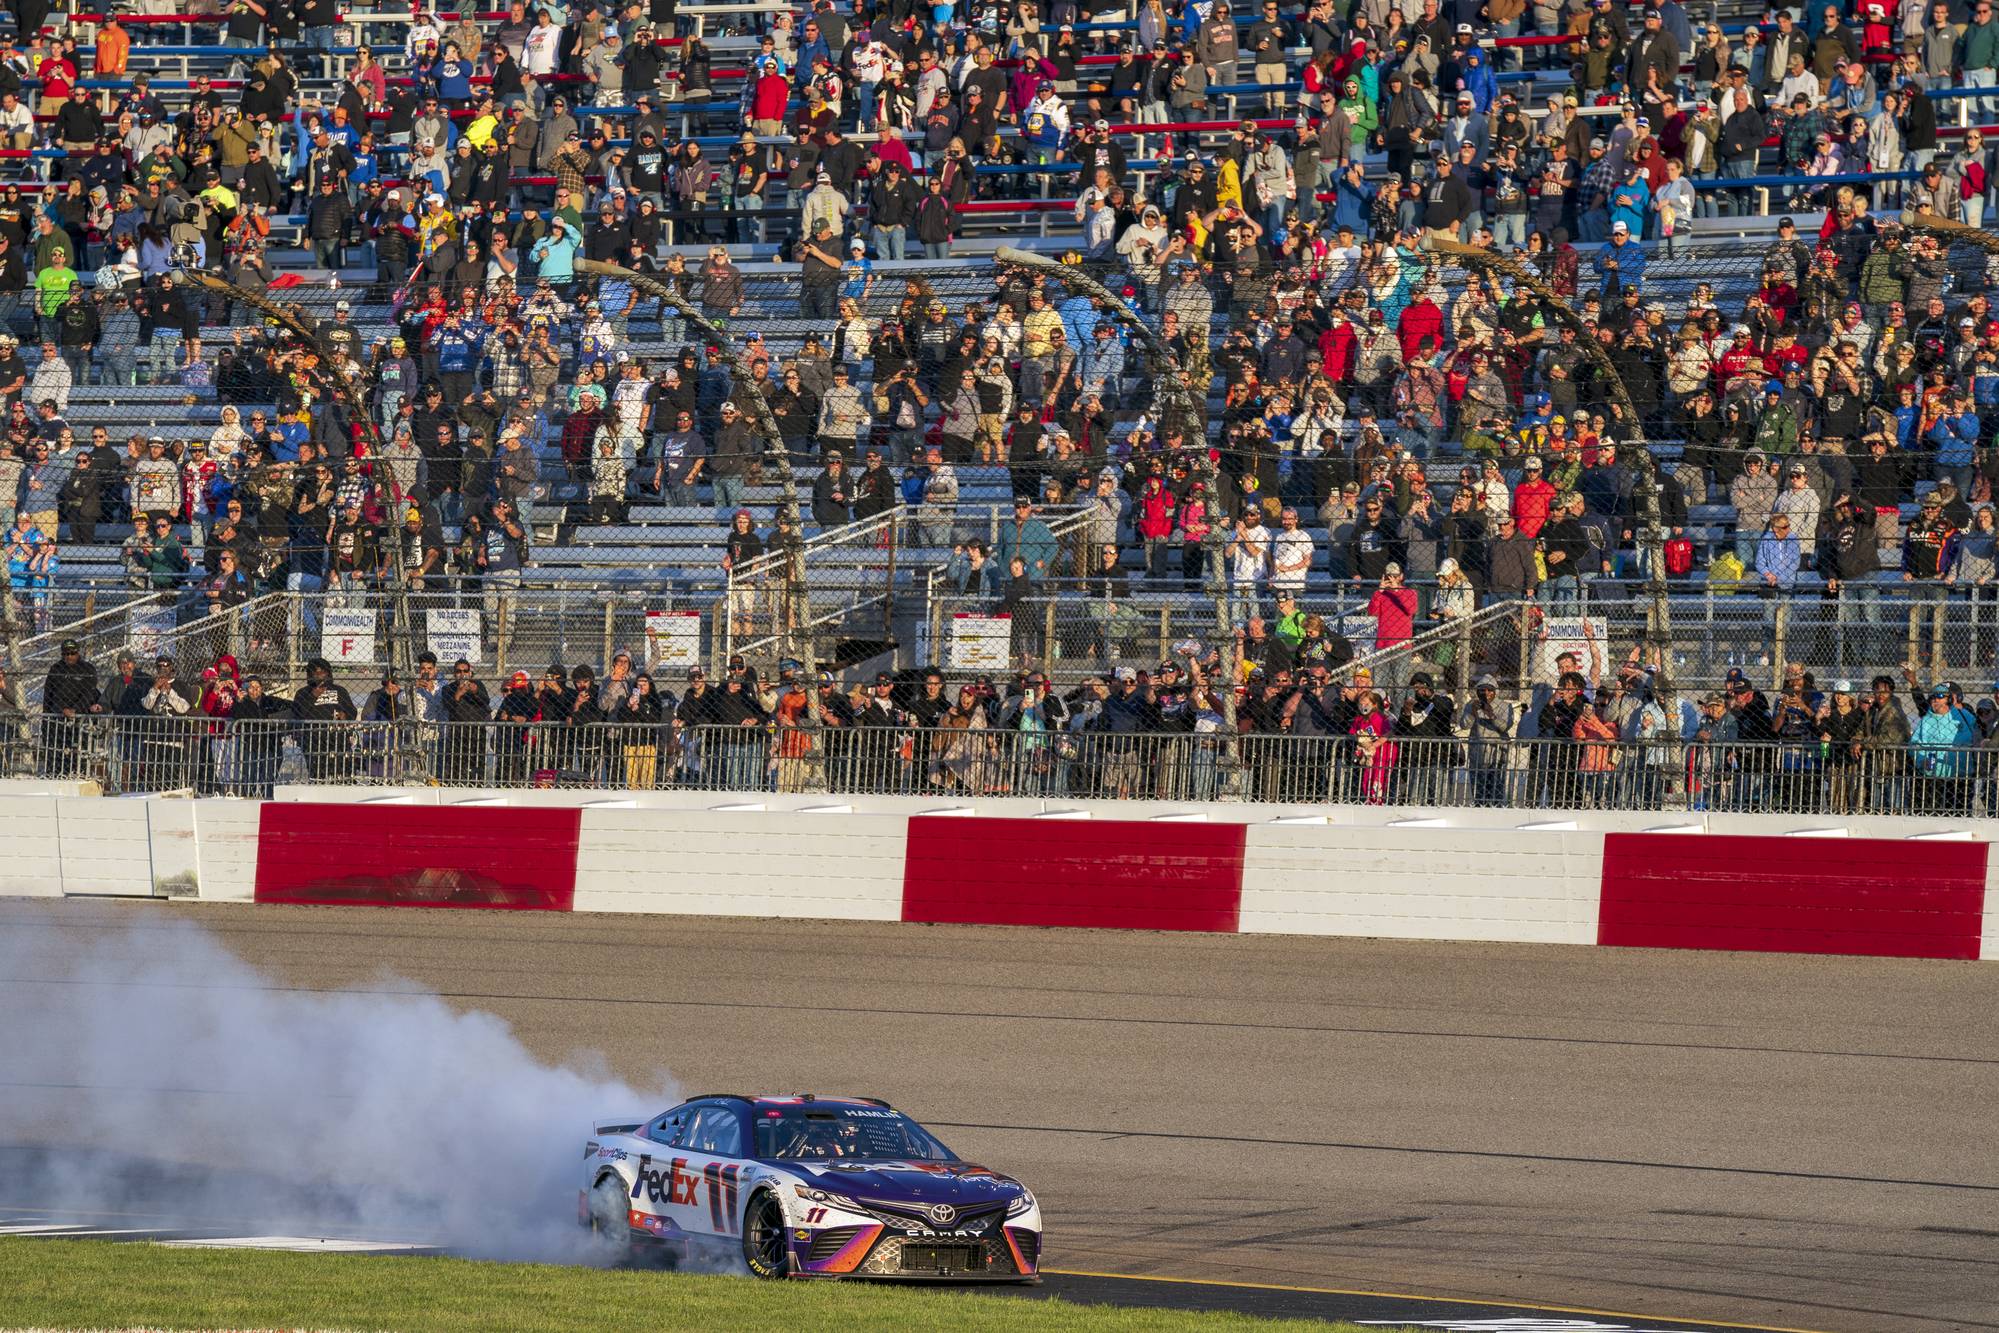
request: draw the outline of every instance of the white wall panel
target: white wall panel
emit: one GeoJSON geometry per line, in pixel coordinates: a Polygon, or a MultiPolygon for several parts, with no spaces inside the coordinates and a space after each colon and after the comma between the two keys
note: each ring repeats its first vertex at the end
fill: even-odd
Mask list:
{"type": "Polygon", "coordinates": [[[55,796],[0,795],[0,880],[0,896],[58,897],[62,895],[62,862],[55,796]]]}
{"type": "Polygon", "coordinates": [[[194,800],[174,799],[147,801],[150,871],[154,897],[194,898],[200,894],[199,842],[196,825],[197,804],[194,800]]]}
{"type": "Polygon", "coordinates": [[[61,876],[63,894],[154,897],[148,800],[92,797],[61,797],[56,800],[56,815],[61,847],[61,876]]]}
{"type": "Polygon", "coordinates": [[[198,851],[198,896],[205,901],[252,901],[254,896],[261,803],[248,801],[204,800],[193,803],[198,851]]]}
{"type": "Polygon", "coordinates": [[[1988,855],[1986,884],[1980,959],[1986,961],[1999,961],[1999,854],[1988,855]]]}
{"type": "Polygon", "coordinates": [[[1240,929],[1244,933],[1283,933],[1415,939],[1504,941],[1594,944],[1602,862],[1601,833],[1265,824],[1247,830],[1240,929]]]}
{"type": "Polygon", "coordinates": [[[596,807],[583,810],[574,910],[881,920],[900,919],[906,818],[788,812],[658,810],[596,807]]]}

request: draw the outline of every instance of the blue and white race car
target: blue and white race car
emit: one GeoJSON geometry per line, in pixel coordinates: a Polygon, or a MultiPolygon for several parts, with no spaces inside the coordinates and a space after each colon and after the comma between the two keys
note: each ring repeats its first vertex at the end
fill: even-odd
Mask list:
{"type": "Polygon", "coordinates": [[[961,1160],[927,1130],[883,1101],[865,1098],[715,1094],[695,1097],[643,1123],[599,1123],[585,1147],[585,1175],[579,1195],[579,1218],[609,1245],[614,1262],[673,1261],[690,1249],[726,1246],[739,1251],[751,1275],[763,1278],[849,1277],[1036,1282],[1043,1221],[1034,1195],[1019,1181],[961,1160]]]}

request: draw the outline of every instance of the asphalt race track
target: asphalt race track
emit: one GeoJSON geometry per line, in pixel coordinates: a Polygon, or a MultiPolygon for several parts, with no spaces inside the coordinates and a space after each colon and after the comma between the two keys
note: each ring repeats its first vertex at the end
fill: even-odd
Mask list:
{"type": "MultiPolygon", "coordinates": [[[[300,989],[373,989],[385,969],[506,1020],[546,1060],[602,1052],[616,1073],[640,1080],[664,1066],[690,1091],[812,1089],[880,1094],[927,1122],[961,1153],[1022,1175],[1050,1213],[1047,1293],[1083,1300],[1450,1323],[1507,1314],[1453,1302],[1525,1303],[1583,1327],[1768,1327],[1862,1333],[1999,1329],[1999,1027],[1999,969],[1971,964],[1502,946],[668,918],[69,902],[0,903],[0,928],[56,957],[103,921],[193,917],[244,958],[300,989]],[[1361,1293],[1411,1293],[1443,1301],[1386,1303],[1361,1293]],[[1212,1279],[1245,1286],[1192,1286],[1159,1277],[1212,1279]]],[[[0,1142],[0,1224],[31,1215],[35,1200],[8,1195],[7,1162],[29,1144],[0,1142]]],[[[0,1014],[29,978],[0,976],[0,1014]]]]}

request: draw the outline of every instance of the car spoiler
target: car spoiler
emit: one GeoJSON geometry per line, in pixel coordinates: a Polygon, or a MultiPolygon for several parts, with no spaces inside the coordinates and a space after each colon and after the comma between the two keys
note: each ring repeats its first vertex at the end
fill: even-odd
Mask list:
{"type": "Polygon", "coordinates": [[[629,1134],[634,1133],[641,1128],[643,1122],[622,1123],[614,1122],[602,1122],[594,1125],[592,1133],[598,1135],[629,1134]]]}

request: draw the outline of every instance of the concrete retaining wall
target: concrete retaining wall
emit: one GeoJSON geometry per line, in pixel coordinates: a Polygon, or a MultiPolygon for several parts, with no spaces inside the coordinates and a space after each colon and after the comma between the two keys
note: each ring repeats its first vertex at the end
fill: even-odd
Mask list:
{"type": "Polygon", "coordinates": [[[1786,816],[1346,809],[901,798],[840,799],[686,792],[640,794],[283,788],[272,801],[101,798],[47,785],[0,783],[0,896],[184,896],[210,900],[944,922],[1999,959],[1999,870],[1988,853],[1999,822],[1869,818],[1842,827],[1786,816]]]}

